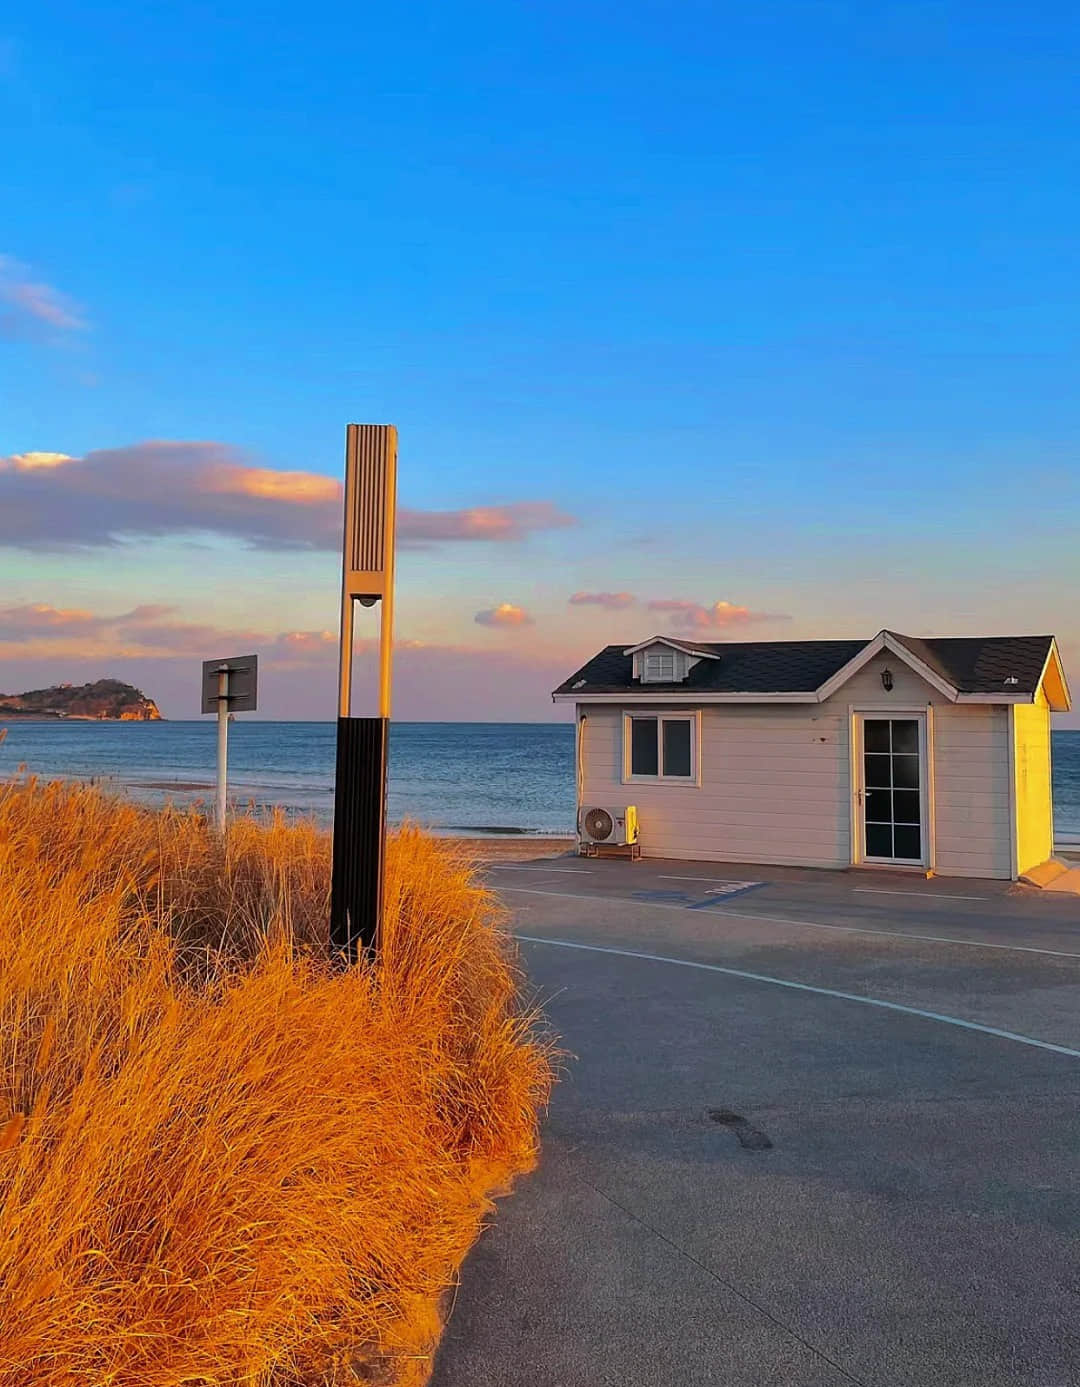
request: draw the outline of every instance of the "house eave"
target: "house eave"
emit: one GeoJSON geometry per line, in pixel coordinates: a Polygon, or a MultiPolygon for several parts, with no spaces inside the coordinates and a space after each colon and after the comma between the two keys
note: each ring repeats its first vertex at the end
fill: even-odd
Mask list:
{"type": "MultiPolygon", "coordinates": [[[[775,703],[796,704],[818,704],[825,701],[817,691],[781,692],[725,692],[703,691],[696,692],[655,690],[647,692],[636,688],[627,690],[598,693],[574,692],[554,692],[551,697],[555,703],[598,704],[629,704],[681,703],[699,706],[734,704],[775,703]]],[[[959,694],[948,701],[960,704],[977,704],[1002,706],[1034,703],[1034,696],[1030,694],[969,693],[959,694]]]]}
{"type": "Polygon", "coordinates": [[[700,648],[692,642],[682,640],[678,638],[656,635],[623,650],[623,656],[632,656],[645,650],[657,644],[663,644],[674,650],[694,656],[695,658],[716,660],[720,658],[715,652],[700,648]]]}
{"type": "Polygon", "coordinates": [[[583,704],[636,704],[681,703],[699,706],[744,703],[774,703],[811,704],[819,701],[815,692],[748,693],[699,691],[695,692],[655,690],[648,692],[636,689],[603,693],[567,692],[552,693],[553,703],[565,702],[583,704]]]}
{"type": "Polygon", "coordinates": [[[982,704],[1003,706],[1012,705],[1032,704],[1035,700],[1034,693],[1011,693],[981,692],[979,693],[959,693],[953,701],[959,704],[982,704]]]}
{"type": "Polygon", "coordinates": [[[818,701],[823,701],[835,693],[877,655],[887,651],[903,662],[915,673],[953,703],[959,700],[959,690],[945,680],[903,645],[892,638],[888,630],[883,630],[859,652],[816,690],[818,701]]]}
{"type": "Polygon", "coordinates": [[[1057,645],[1056,638],[1052,637],[1047,655],[1035,690],[1043,689],[1052,712],[1070,712],[1072,707],[1072,697],[1057,645]],[[1060,689],[1060,697],[1054,700],[1044,687],[1051,665],[1055,669],[1060,689]]]}

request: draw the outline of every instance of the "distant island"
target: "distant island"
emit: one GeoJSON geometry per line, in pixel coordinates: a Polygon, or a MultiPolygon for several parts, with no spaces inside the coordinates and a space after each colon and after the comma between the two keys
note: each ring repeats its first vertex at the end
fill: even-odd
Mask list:
{"type": "Polygon", "coordinates": [[[82,685],[63,684],[13,695],[0,694],[0,720],[17,718],[128,721],[161,720],[161,715],[155,703],[135,687],[117,680],[104,679],[82,685]]]}

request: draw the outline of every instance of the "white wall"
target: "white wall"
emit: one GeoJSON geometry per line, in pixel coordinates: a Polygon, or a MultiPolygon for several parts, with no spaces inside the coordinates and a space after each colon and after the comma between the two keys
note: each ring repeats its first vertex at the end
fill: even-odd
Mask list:
{"type": "Polygon", "coordinates": [[[703,708],[700,787],[667,782],[622,784],[622,707],[589,706],[584,737],[583,803],[638,805],[642,848],[646,855],[690,859],[768,862],[841,867],[849,862],[847,808],[849,797],[844,717],[837,711],[816,706],[732,705],[703,708]]]}
{"type": "Polygon", "coordinates": [[[873,660],[821,707],[841,705],[846,715],[848,707],[932,706],[932,746],[935,817],[936,872],[945,875],[1009,878],[1011,872],[1008,707],[952,703],[895,657],[884,653],[873,660]],[[894,688],[887,694],[881,685],[881,672],[887,665],[892,673],[894,688]]]}
{"type": "Polygon", "coordinates": [[[638,806],[643,853],[650,856],[843,868],[851,863],[850,707],[932,707],[936,821],[936,869],[944,875],[1010,876],[1008,716],[1005,706],[951,704],[892,655],[877,658],[826,702],[819,704],[726,704],[702,708],[701,787],[666,782],[622,784],[622,705],[580,707],[588,719],[583,742],[583,803],[638,806]],[[879,675],[887,663],[895,678],[892,693],[884,692],[879,675]]]}

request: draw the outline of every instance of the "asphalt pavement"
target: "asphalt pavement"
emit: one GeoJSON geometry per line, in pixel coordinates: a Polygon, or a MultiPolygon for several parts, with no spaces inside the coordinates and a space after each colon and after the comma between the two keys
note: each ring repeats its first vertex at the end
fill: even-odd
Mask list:
{"type": "Polygon", "coordinates": [[[511,906],[529,980],[568,1053],[545,1126],[541,1165],[501,1205],[467,1262],[435,1370],[434,1387],[536,1387],[875,1384],[1065,1387],[1080,1379],[1080,900],[1005,885],[872,872],[831,873],[654,861],[637,863],[567,859],[490,867],[489,876],[511,906]]]}

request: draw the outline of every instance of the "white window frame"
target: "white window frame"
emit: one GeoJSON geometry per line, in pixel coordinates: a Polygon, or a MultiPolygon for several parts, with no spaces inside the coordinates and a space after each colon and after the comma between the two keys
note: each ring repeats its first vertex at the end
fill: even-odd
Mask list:
{"type": "Polygon", "coordinates": [[[686,652],[662,641],[657,641],[635,652],[633,656],[633,678],[642,684],[656,683],[665,684],[680,683],[684,681],[690,669],[697,661],[689,656],[686,652]],[[658,673],[651,673],[649,667],[650,659],[666,664],[670,661],[670,674],[663,669],[658,673]]]}
{"type": "Polygon", "coordinates": [[[934,740],[934,709],[932,703],[849,703],[851,810],[850,824],[851,862],[853,866],[886,867],[899,871],[934,872],[936,865],[936,794],[934,740]],[[865,847],[863,723],[868,719],[912,718],[918,720],[921,791],[921,828],[923,852],[921,863],[915,863],[902,859],[872,857],[866,854],[865,847]]]}
{"type": "Polygon", "coordinates": [[[643,651],[642,682],[649,682],[672,683],[678,680],[678,671],[676,653],[673,649],[665,649],[661,648],[643,651]],[[653,661],[670,665],[670,672],[664,672],[663,667],[658,673],[651,670],[650,665],[653,661]]]}
{"type": "Polygon", "coordinates": [[[660,784],[699,788],[701,784],[701,710],[673,711],[626,709],[622,716],[622,785],[651,785],[660,784]],[[670,721],[687,722],[691,725],[690,744],[691,772],[689,776],[663,775],[663,724],[670,721]],[[655,719],[657,723],[657,737],[658,771],[656,775],[636,775],[632,773],[632,722],[636,719],[655,719]]]}

